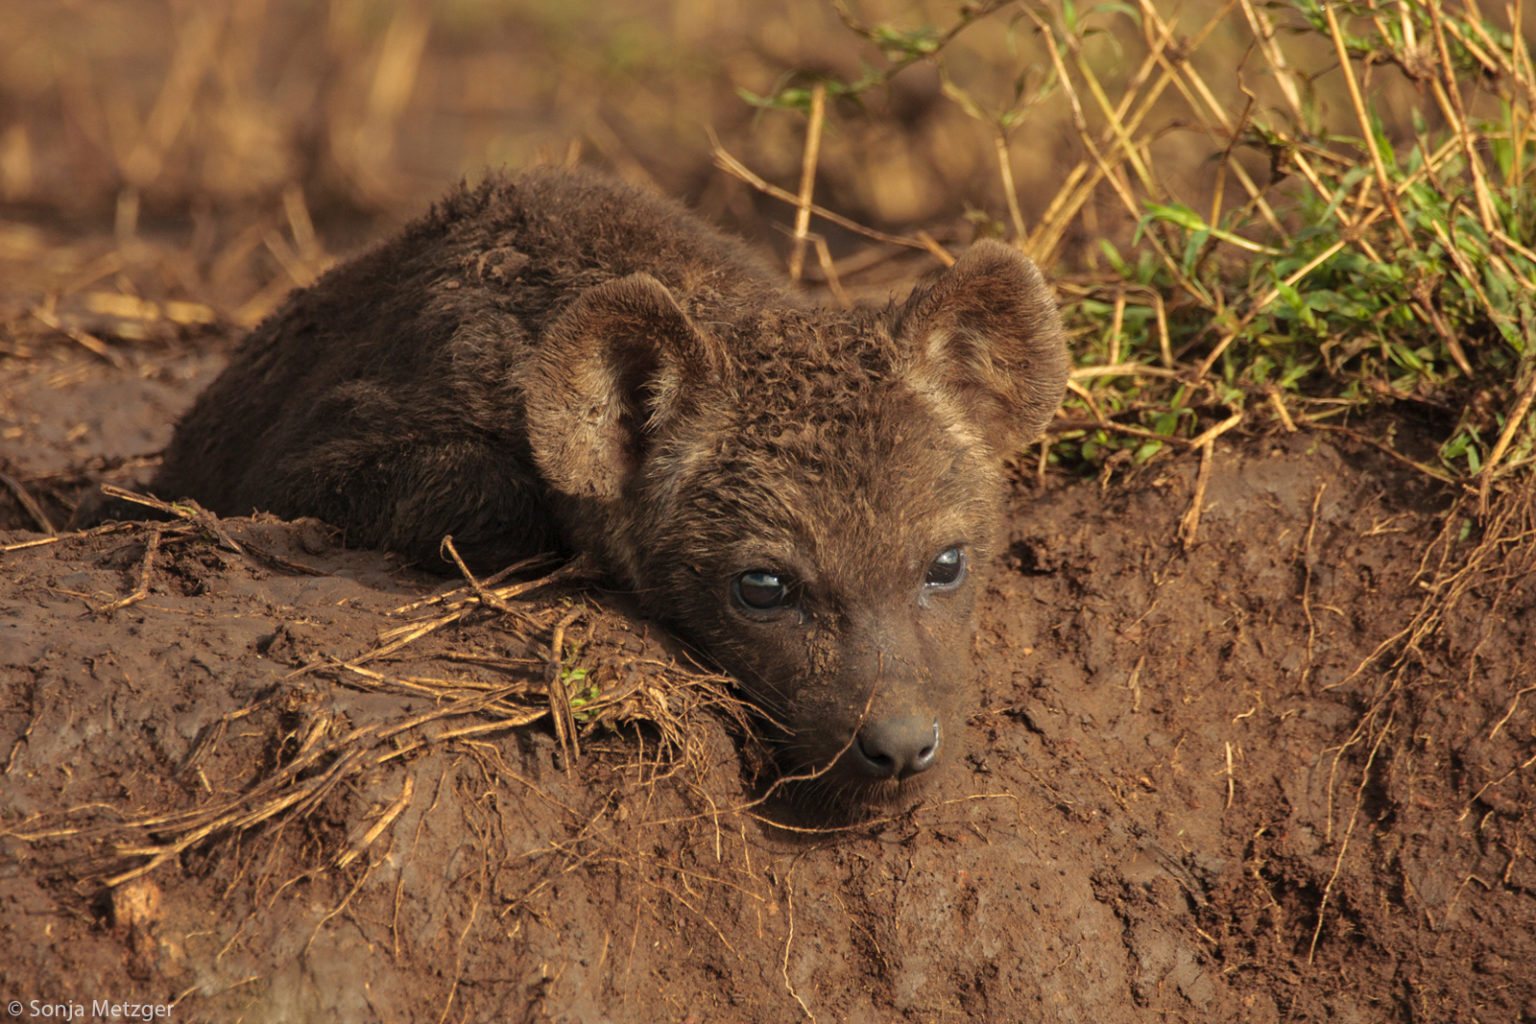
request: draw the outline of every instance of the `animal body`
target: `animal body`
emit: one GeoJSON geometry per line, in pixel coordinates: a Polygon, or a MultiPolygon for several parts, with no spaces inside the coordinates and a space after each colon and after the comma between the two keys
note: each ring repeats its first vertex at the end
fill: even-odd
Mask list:
{"type": "Polygon", "coordinates": [[[848,310],[821,308],[790,292],[745,248],[671,202],[589,173],[546,168],[457,189],[399,235],[298,292],[249,336],[179,424],[152,489],[164,497],[190,497],[223,514],[313,515],[344,529],[347,544],[390,548],[435,567],[445,533],[480,571],[551,548],[588,554],[644,606],[729,670],[766,717],[787,769],[817,773],[821,789],[863,801],[895,797],[956,745],[968,703],[977,568],[990,558],[1003,490],[1003,461],[1036,436],[1060,402],[1069,368],[1055,303],[1038,269],[1010,246],[981,241],[898,305],[848,310]]]}

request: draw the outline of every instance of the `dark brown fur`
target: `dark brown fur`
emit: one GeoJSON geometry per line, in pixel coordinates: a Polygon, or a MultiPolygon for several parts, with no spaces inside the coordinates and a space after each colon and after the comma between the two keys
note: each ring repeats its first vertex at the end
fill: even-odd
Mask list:
{"type": "Polygon", "coordinates": [[[791,768],[825,768],[829,790],[887,796],[934,758],[915,759],[914,730],[953,744],[965,705],[975,585],[934,586],[929,567],[941,553],[960,547],[973,568],[989,559],[1002,487],[1002,461],[1036,435],[1060,401],[1068,367],[1054,301],[1034,264],[1000,243],[981,243],[898,307],[844,311],[816,308],[785,292],[747,251],[674,204],[592,175],[542,169],[454,193],[391,242],[330,272],[256,329],[180,424],[153,489],[165,497],[191,496],[218,512],[317,516],[343,528],[350,544],[390,547],[434,567],[444,533],[482,570],[555,546],[591,554],[653,612],[711,653],[776,724],[791,768]],[[756,611],[737,599],[736,580],[749,571],[771,572],[789,589],[783,606],[756,611]],[[883,760],[882,743],[898,749],[894,767],[883,760]]]}

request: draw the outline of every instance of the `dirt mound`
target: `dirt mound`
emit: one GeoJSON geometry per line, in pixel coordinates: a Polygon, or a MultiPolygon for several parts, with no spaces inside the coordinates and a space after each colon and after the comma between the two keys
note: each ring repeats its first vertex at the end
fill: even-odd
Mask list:
{"type": "Polygon", "coordinates": [[[159,353],[153,374],[58,354],[6,379],[14,415],[1,569],[0,996],[25,1012],[102,1000],[172,1006],[171,1019],[738,1020],[1382,1021],[1536,1019],[1536,873],[1531,860],[1536,571],[1530,496],[1505,495],[1485,517],[1401,463],[1345,440],[1307,433],[1218,444],[1190,537],[1197,468],[1190,460],[1155,461],[1129,481],[1018,483],[1006,557],[988,568],[967,752],[932,782],[919,806],[840,830],[806,832],[774,826],[775,807],[756,802],[759,757],[726,688],[614,597],[574,579],[477,598],[371,552],[343,550],[319,524],[192,518],[50,538],[29,528],[60,515],[86,475],[133,476],[94,429],[33,430],[83,419],[107,396],[121,409],[175,378],[163,402],[142,402],[146,449],[160,436],[149,422],[197,386],[206,357],[159,353]]]}

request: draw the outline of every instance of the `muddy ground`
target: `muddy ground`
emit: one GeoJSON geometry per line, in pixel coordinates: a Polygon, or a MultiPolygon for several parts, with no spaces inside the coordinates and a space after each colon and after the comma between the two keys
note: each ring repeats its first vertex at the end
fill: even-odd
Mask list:
{"type": "MultiPolygon", "coordinates": [[[[1170,454],[1107,482],[1019,473],[1001,559],[987,567],[967,744],[912,806],[838,832],[791,831],[773,803],[757,804],[762,761],[726,689],[598,583],[567,578],[480,609],[465,594],[422,605],[446,585],[382,553],[344,550],[321,524],[199,519],[49,537],[90,478],[131,484],[238,332],[191,317],[151,331],[118,331],[85,311],[58,331],[34,316],[40,297],[8,290],[0,343],[0,837],[0,998],[27,1019],[96,1019],[94,1000],[164,1005],[177,1021],[1001,1021],[1536,1022],[1536,767],[1536,587],[1530,495],[1505,494],[1480,518],[1467,499],[1350,434],[1254,429],[1221,437],[1197,501],[1198,454],[1170,454]],[[570,681],[572,737],[551,725],[548,679],[570,681]]],[[[1413,422],[1362,424],[1413,454],[1413,422]]]]}

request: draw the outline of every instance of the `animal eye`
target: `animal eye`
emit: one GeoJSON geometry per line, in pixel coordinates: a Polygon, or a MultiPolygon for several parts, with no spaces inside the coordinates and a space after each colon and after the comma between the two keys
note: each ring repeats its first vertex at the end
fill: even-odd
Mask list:
{"type": "Polygon", "coordinates": [[[935,557],[927,569],[925,580],[925,586],[936,589],[951,589],[957,586],[965,577],[967,569],[967,558],[963,548],[955,547],[945,550],[935,557]]]}
{"type": "Polygon", "coordinates": [[[789,603],[789,587],[778,573],[756,568],[740,574],[734,579],[732,586],[733,597],[742,607],[757,611],[768,611],[783,607],[789,603]]]}

